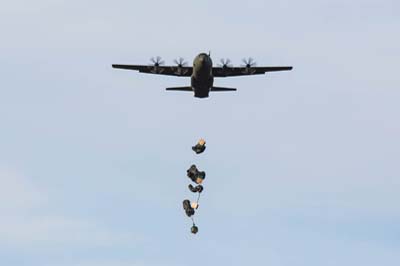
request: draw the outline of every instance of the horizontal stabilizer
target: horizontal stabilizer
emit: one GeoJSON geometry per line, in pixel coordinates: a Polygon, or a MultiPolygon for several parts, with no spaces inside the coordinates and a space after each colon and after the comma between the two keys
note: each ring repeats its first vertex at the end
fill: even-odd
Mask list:
{"type": "Polygon", "coordinates": [[[186,91],[193,92],[193,91],[192,87],[169,87],[171,88],[166,88],[167,91],[186,91]]]}
{"type": "Polygon", "coordinates": [[[211,91],[223,91],[221,92],[226,91],[236,91],[236,88],[231,88],[217,87],[213,87],[212,86],[211,91]]]}

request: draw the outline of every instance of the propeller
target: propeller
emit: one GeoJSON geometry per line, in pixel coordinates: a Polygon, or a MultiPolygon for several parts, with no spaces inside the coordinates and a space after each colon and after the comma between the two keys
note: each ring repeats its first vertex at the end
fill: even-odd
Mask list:
{"type": "Polygon", "coordinates": [[[179,68],[187,66],[187,62],[184,61],[184,58],[180,57],[179,59],[175,59],[174,62],[179,68]]]}
{"type": "Polygon", "coordinates": [[[156,67],[163,65],[165,63],[160,56],[157,56],[155,59],[154,57],[150,59],[151,61],[154,65],[156,67]]]}
{"type": "Polygon", "coordinates": [[[257,65],[253,58],[249,57],[248,59],[242,59],[242,63],[243,61],[244,65],[242,65],[242,67],[251,68],[256,66],[257,65]]]}
{"type": "Polygon", "coordinates": [[[220,67],[225,68],[230,68],[232,67],[231,60],[229,59],[221,59],[220,62],[221,63],[217,65],[220,67]]]}
{"type": "Polygon", "coordinates": [[[245,64],[241,66],[246,68],[242,73],[246,74],[250,74],[250,75],[255,73],[256,71],[256,70],[252,68],[256,66],[256,63],[253,58],[249,57],[248,59],[242,59],[242,62],[245,64]]]}
{"type": "Polygon", "coordinates": [[[175,74],[180,75],[178,76],[185,75],[188,71],[188,69],[183,68],[187,66],[187,62],[184,61],[184,58],[180,57],[179,59],[175,59],[174,62],[177,66],[178,67],[176,71],[175,70],[175,74]]]}

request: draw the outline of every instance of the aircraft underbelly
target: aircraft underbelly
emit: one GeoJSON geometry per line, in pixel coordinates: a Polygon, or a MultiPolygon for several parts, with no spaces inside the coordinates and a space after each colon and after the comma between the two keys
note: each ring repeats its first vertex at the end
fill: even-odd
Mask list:
{"type": "Polygon", "coordinates": [[[191,85],[193,89],[194,93],[194,97],[203,98],[209,97],[210,88],[213,86],[213,78],[209,76],[203,77],[198,77],[192,76],[191,81],[191,85]]]}

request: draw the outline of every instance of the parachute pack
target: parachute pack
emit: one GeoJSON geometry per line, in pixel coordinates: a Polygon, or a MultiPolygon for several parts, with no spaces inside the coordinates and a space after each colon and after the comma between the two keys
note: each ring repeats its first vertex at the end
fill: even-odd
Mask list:
{"type": "MultiPolygon", "coordinates": [[[[187,216],[191,219],[193,224],[191,228],[191,233],[195,234],[198,232],[198,228],[196,225],[193,217],[195,213],[199,206],[199,202],[201,194],[204,189],[202,184],[206,176],[205,172],[198,169],[196,165],[192,164],[187,171],[187,177],[196,185],[189,184],[188,189],[193,193],[197,193],[197,199],[191,202],[188,198],[183,201],[183,208],[187,216]]],[[[205,144],[206,143],[204,139],[200,139],[196,145],[191,148],[197,154],[203,153],[206,147],[205,144]]]]}

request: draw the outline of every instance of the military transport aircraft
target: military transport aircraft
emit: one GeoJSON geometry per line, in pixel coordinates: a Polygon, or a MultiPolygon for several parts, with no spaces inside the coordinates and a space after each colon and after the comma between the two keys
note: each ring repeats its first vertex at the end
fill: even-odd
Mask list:
{"type": "Polygon", "coordinates": [[[263,74],[267,72],[282,71],[287,71],[292,69],[292,66],[274,67],[257,67],[255,62],[252,58],[244,59],[243,60],[244,65],[237,67],[232,66],[229,59],[221,59],[221,63],[217,67],[213,67],[212,58],[211,60],[210,54],[202,53],[194,58],[193,67],[188,66],[184,59],[174,60],[175,66],[164,66],[164,62],[161,57],[151,58],[152,64],[150,65],[125,65],[115,64],[111,66],[114,68],[131,70],[135,70],[144,73],[185,77],[191,77],[191,86],[166,88],[169,91],[187,91],[194,92],[194,97],[203,98],[209,97],[209,91],[236,91],[236,88],[231,88],[217,87],[213,86],[214,81],[214,77],[224,77],[239,76],[263,74]]]}

